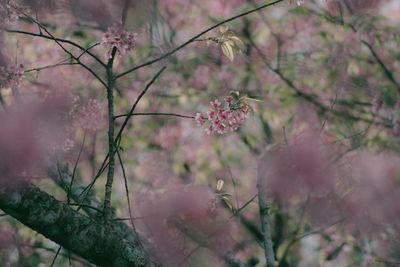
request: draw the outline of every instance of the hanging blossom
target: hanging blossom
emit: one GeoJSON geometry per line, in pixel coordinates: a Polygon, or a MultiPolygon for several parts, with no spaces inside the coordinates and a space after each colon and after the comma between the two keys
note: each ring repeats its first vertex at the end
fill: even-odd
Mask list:
{"type": "Polygon", "coordinates": [[[240,125],[244,123],[248,116],[250,110],[249,106],[236,100],[235,101],[231,95],[225,98],[225,103],[223,108],[222,103],[217,100],[210,102],[212,107],[208,112],[206,116],[200,113],[196,113],[195,119],[198,126],[202,126],[207,123],[207,126],[205,130],[207,134],[214,134],[212,133],[224,134],[230,131],[234,131],[238,129],[240,125]]]}
{"type": "Polygon", "coordinates": [[[14,87],[18,86],[20,82],[24,76],[24,72],[23,70],[24,66],[23,64],[19,64],[16,68],[16,66],[10,66],[4,67],[6,66],[0,66],[0,88],[14,87]]]}
{"type": "Polygon", "coordinates": [[[109,28],[107,32],[104,35],[102,39],[102,45],[107,48],[106,57],[111,59],[113,47],[117,47],[117,55],[122,56],[127,52],[133,49],[136,45],[135,38],[135,34],[126,31],[123,26],[121,22],[115,22],[113,26],[109,28]]]}

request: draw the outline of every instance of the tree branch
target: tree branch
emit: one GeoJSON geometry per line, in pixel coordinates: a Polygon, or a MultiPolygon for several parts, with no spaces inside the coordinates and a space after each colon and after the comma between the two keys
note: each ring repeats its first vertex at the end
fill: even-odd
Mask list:
{"type": "Polygon", "coordinates": [[[166,68],[165,66],[161,68],[147,85],[137,98],[133,105],[132,104],[131,110],[130,110],[121,126],[119,131],[115,139],[116,144],[118,147],[122,136],[122,133],[133,113],[137,105],[140,101],[141,99],[146,93],[151,86],[157,79],[162,73],[166,68]]]}
{"type": "Polygon", "coordinates": [[[169,52],[168,52],[153,60],[148,61],[144,63],[134,67],[122,73],[118,74],[115,78],[117,79],[136,70],[146,66],[152,65],[152,64],[161,60],[175,53],[189,44],[195,41],[200,37],[206,33],[226,23],[247,15],[253,13],[257,11],[274,5],[283,1],[285,0],[276,0],[276,1],[262,5],[258,7],[242,13],[222,21],[210,27],[198,34],[179,46],[169,52]]]}
{"type": "MultiPolygon", "coordinates": [[[[55,36],[48,36],[41,34],[43,33],[38,34],[24,31],[19,30],[15,30],[3,29],[7,32],[12,33],[16,33],[28,35],[56,41],[69,44],[83,51],[81,55],[77,58],[79,59],[82,55],[86,53],[88,54],[99,63],[104,67],[106,67],[106,64],[102,61],[95,55],[89,51],[89,50],[97,44],[93,45],[86,49],[72,41],[64,39],[53,37],[55,36]]],[[[40,26],[39,27],[41,30],[40,26]]]]}
{"type": "Polygon", "coordinates": [[[399,93],[400,93],[400,85],[395,79],[392,72],[389,70],[385,64],[378,55],[377,53],[369,43],[364,40],[359,41],[366,46],[368,46],[367,47],[377,62],[385,75],[393,84],[396,88],[399,93]]]}
{"type": "MultiPolygon", "coordinates": [[[[47,172],[50,178],[61,188],[66,192],[69,190],[71,198],[76,202],[78,206],[82,208],[91,218],[97,220],[102,216],[103,204],[97,200],[94,196],[88,193],[82,201],[81,193],[85,191],[85,187],[81,183],[77,182],[73,183],[72,187],[69,187],[72,179],[72,174],[69,170],[67,166],[55,166],[55,165],[48,168],[47,172]]],[[[137,242],[138,236],[135,236],[131,228],[129,228],[126,224],[119,222],[113,222],[110,226],[112,227],[113,231],[117,232],[120,236],[129,241],[133,242],[137,242]]],[[[113,214],[112,218],[115,218],[115,214],[113,214]]]]}
{"type": "Polygon", "coordinates": [[[152,264],[146,256],[140,245],[126,240],[121,237],[110,228],[104,226],[96,222],[57,200],[32,184],[22,181],[10,183],[6,180],[0,183],[0,208],[5,212],[30,228],[38,232],[76,254],[99,266],[113,266],[117,267],[130,266],[151,266],[152,264]]]}
{"type": "Polygon", "coordinates": [[[107,179],[105,188],[104,211],[104,216],[107,222],[111,216],[111,197],[113,180],[114,176],[115,162],[115,152],[116,150],[114,142],[114,86],[115,82],[112,69],[115,55],[118,49],[115,46],[112,51],[111,57],[108,62],[107,67],[107,91],[108,113],[108,146],[109,163],[108,168],[107,179]]]}
{"type": "Polygon", "coordinates": [[[269,223],[268,207],[267,200],[267,192],[265,183],[263,177],[261,177],[262,173],[260,171],[260,162],[258,165],[257,182],[259,209],[262,233],[264,238],[263,239],[264,252],[267,264],[267,267],[275,267],[275,258],[273,248],[271,231],[269,223]]]}
{"type": "MultiPolygon", "coordinates": [[[[39,22],[34,19],[28,15],[26,14],[24,14],[30,21],[36,24],[41,28],[48,34],[50,38],[47,38],[53,40],[54,40],[57,45],[66,53],[72,58],[77,61],[77,63],[90,72],[106,89],[107,87],[106,83],[102,80],[98,74],[96,73],[89,67],[85,64],[81,62],[79,58],[76,57],[68,50],[61,44],[61,41],[57,41],[59,40],[49,32],[46,27],[45,27],[39,22]]],[[[86,51],[87,53],[87,50],[83,50],[86,51]]],[[[44,36],[46,35],[41,35],[44,36]]]]}
{"type": "Polygon", "coordinates": [[[128,113],[126,114],[122,114],[114,116],[114,119],[121,118],[119,117],[136,116],[169,116],[183,118],[188,118],[193,119],[196,117],[192,116],[184,115],[172,113],[163,113],[154,112],[150,113],[131,113],[133,114],[128,113]]]}
{"type": "Polygon", "coordinates": [[[296,87],[292,81],[283,74],[280,70],[273,68],[261,50],[254,42],[252,39],[249,39],[250,44],[254,47],[259,55],[260,55],[261,59],[267,67],[270,70],[279,76],[279,77],[288,87],[294,91],[294,95],[303,99],[310,103],[315,107],[325,114],[325,113],[329,113],[334,115],[338,117],[349,119],[355,121],[361,121],[378,125],[382,125],[386,128],[391,128],[394,126],[385,122],[378,122],[372,119],[367,118],[359,116],[356,116],[348,112],[338,110],[327,107],[322,104],[317,100],[316,101],[315,95],[310,94],[303,92],[297,87],[296,87]]]}

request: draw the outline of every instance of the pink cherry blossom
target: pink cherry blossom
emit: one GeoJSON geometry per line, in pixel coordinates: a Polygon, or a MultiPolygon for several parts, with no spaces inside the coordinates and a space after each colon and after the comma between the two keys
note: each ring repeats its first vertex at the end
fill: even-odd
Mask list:
{"type": "Polygon", "coordinates": [[[212,102],[209,103],[215,108],[218,108],[221,104],[217,99],[212,102]]]}
{"type": "Polygon", "coordinates": [[[101,129],[105,124],[105,120],[103,116],[104,111],[105,107],[105,103],[102,103],[97,100],[92,98],[88,100],[86,104],[82,102],[79,96],[76,96],[72,101],[72,106],[69,113],[72,119],[78,122],[84,131],[89,133],[93,133],[101,129]]]}
{"type": "Polygon", "coordinates": [[[117,49],[117,55],[122,56],[134,48],[136,44],[135,39],[135,35],[125,30],[121,22],[115,22],[113,26],[108,29],[108,32],[103,35],[102,42],[103,46],[107,48],[106,58],[111,58],[113,48],[116,47],[117,49]]]}
{"type": "Polygon", "coordinates": [[[81,126],[84,130],[94,132],[101,129],[105,124],[103,119],[102,116],[102,110],[103,112],[105,106],[104,103],[100,103],[95,99],[89,99],[88,104],[81,109],[80,114],[78,120],[81,126]]]}
{"type": "Polygon", "coordinates": [[[24,76],[24,70],[23,72],[24,65],[20,63],[17,67],[12,65],[6,66],[0,66],[0,88],[15,87],[17,87],[24,76]]]}
{"type": "Polygon", "coordinates": [[[204,119],[202,114],[200,113],[196,113],[195,118],[196,122],[198,126],[202,126],[204,123],[204,119]]]}
{"type": "Polygon", "coordinates": [[[20,9],[15,0],[0,0],[0,15],[2,22],[0,22],[0,24],[3,22],[7,23],[11,23],[17,20],[18,18],[21,14],[20,9]]]}
{"type": "Polygon", "coordinates": [[[229,96],[230,97],[226,97],[225,100],[226,103],[229,104],[233,101],[233,97],[229,96]]]}
{"type": "MultiPolygon", "coordinates": [[[[208,122],[205,130],[207,134],[217,133],[220,134],[224,134],[230,131],[234,131],[238,129],[240,125],[244,123],[248,116],[249,110],[250,109],[243,105],[235,105],[231,105],[233,102],[233,98],[228,96],[225,100],[225,107],[221,108],[222,104],[217,100],[210,102],[212,108],[206,112],[208,122]]],[[[201,113],[197,113],[195,119],[198,125],[201,126],[205,123],[203,115],[201,113]]]]}

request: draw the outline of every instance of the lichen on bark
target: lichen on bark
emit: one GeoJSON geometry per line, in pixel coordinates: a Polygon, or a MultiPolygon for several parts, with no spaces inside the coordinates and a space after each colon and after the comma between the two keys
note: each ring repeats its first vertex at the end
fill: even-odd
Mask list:
{"type": "Polygon", "coordinates": [[[103,225],[80,213],[46,193],[42,191],[34,185],[24,181],[20,181],[12,183],[4,181],[0,183],[0,208],[5,212],[27,226],[71,251],[93,263],[99,266],[113,266],[117,267],[130,266],[151,266],[152,264],[147,257],[145,252],[142,247],[123,238],[110,227],[103,225]]]}

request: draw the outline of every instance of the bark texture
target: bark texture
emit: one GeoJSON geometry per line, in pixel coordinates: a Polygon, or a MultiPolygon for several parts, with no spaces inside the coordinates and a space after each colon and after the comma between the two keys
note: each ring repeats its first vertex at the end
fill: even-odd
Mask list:
{"type": "Polygon", "coordinates": [[[264,252],[266,260],[267,267],[275,267],[275,257],[273,249],[272,236],[269,221],[267,195],[267,191],[265,179],[264,180],[262,176],[266,173],[261,173],[260,162],[258,164],[257,187],[258,191],[259,211],[260,216],[262,233],[264,238],[263,240],[264,252]]]}
{"type": "MultiPolygon", "coordinates": [[[[98,210],[103,211],[103,204],[95,198],[91,191],[87,194],[85,198],[82,197],[82,192],[84,192],[85,188],[81,183],[75,180],[71,188],[69,188],[71,183],[72,178],[72,174],[67,165],[62,165],[58,166],[54,164],[48,167],[47,172],[48,176],[61,188],[67,193],[69,192],[71,197],[76,203],[80,203],[84,204],[82,208],[88,216],[95,220],[100,222],[103,218],[103,214],[98,212],[98,210]],[[89,207],[91,207],[98,209],[96,210],[89,207]]],[[[114,220],[110,222],[111,229],[120,235],[120,236],[136,245],[140,241],[138,236],[134,233],[133,229],[123,222],[114,220]]],[[[115,219],[116,217],[114,213],[112,213],[112,219],[115,219]]]]}
{"type": "Polygon", "coordinates": [[[153,265],[149,260],[141,246],[123,238],[108,226],[103,225],[76,211],[56,199],[28,182],[20,181],[10,183],[8,178],[6,181],[0,182],[0,208],[5,212],[21,222],[25,225],[91,262],[99,266],[113,266],[117,267],[130,266],[149,266],[153,265]]]}

